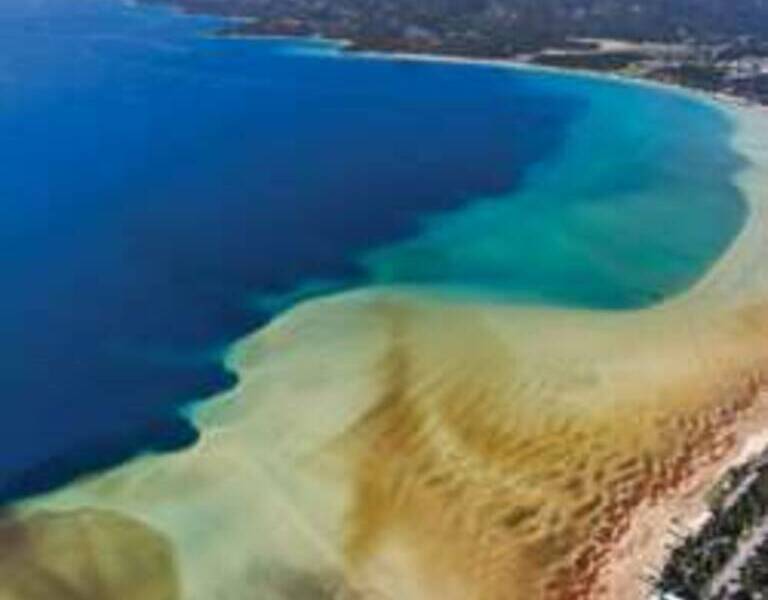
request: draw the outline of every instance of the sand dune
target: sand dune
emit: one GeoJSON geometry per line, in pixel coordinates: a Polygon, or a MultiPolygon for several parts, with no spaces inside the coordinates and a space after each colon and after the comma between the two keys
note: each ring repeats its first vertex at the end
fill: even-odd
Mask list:
{"type": "Polygon", "coordinates": [[[697,287],[684,296],[645,311],[623,312],[548,309],[447,301],[395,290],[366,290],[310,302],[287,313],[234,349],[230,362],[242,378],[236,390],[196,410],[203,437],[198,445],[178,454],[145,458],[48,496],[15,506],[0,529],[0,598],[262,599],[528,600],[641,597],[648,592],[642,577],[660,561],[671,521],[699,518],[707,486],[750,448],[757,448],[768,430],[768,397],[760,391],[768,381],[768,227],[768,115],[734,108],[739,149],[755,163],[740,178],[751,205],[750,221],[732,248],[697,287]]]}

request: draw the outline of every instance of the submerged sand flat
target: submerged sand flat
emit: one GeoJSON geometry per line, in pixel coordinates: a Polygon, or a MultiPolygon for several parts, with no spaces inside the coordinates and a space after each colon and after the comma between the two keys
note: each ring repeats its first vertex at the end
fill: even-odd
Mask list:
{"type": "Polygon", "coordinates": [[[367,290],[301,304],[238,346],[230,360],[242,379],[236,390],[199,408],[195,418],[203,434],[197,446],[178,454],[143,458],[99,477],[13,508],[0,528],[0,599],[319,599],[474,600],[640,598],[649,592],[644,578],[660,563],[672,522],[699,519],[708,487],[725,468],[761,446],[768,428],[768,326],[768,116],[753,110],[735,110],[738,148],[754,163],[739,181],[752,204],[749,222],[729,252],[692,292],[651,309],[633,312],[542,309],[452,302],[391,290],[367,290]]]}

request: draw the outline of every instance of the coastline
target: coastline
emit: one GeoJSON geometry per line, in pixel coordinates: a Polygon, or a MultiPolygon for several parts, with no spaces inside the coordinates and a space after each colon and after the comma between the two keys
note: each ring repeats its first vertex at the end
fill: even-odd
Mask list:
{"type": "MultiPolygon", "coordinates": [[[[552,66],[514,58],[480,58],[458,55],[371,50],[357,48],[351,40],[324,37],[319,35],[308,36],[296,35],[250,34],[222,35],[215,32],[209,35],[222,40],[258,41],[263,40],[280,40],[300,45],[307,42],[321,42],[338,51],[338,58],[354,59],[359,58],[364,59],[403,62],[464,65],[547,73],[589,79],[594,79],[622,84],[646,86],[720,106],[754,108],[768,113],[768,107],[741,97],[719,92],[710,92],[692,87],[662,81],[647,77],[633,76],[623,73],[587,69],[552,66]]],[[[179,12],[183,15],[189,15],[183,11],[179,12]]]]}
{"type": "Polygon", "coordinates": [[[683,297],[690,296],[706,301],[713,296],[722,297],[732,295],[735,302],[738,295],[733,292],[741,289],[741,294],[751,296],[757,301],[768,296],[768,282],[761,264],[768,247],[768,194],[766,184],[768,180],[768,145],[763,141],[768,139],[768,110],[762,107],[748,107],[721,105],[721,109],[729,116],[736,127],[732,143],[735,150],[747,159],[748,163],[738,175],[736,182],[748,204],[750,214],[741,231],[728,249],[707,272],[683,297]]]}
{"type": "MultiPolygon", "coordinates": [[[[705,301],[678,302],[628,314],[448,304],[391,290],[360,290],[301,304],[233,347],[227,361],[242,377],[237,389],[193,411],[204,435],[197,446],[175,455],[143,458],[93,479],[16,507],[21,522],[42,511],[73,516],[98,511],[130,516],[172,544],[182,598],[205,600],[223,591],[278,598],[289,577],[312,582],[318,598],[333,598],[335,593],[359,593],[362,598],[432,599],[589,598],[624,600],[646,596],[646,584],[636,579],[663,561],[671,535],[659,535],[659,520],[696,524],[705,513],[704,493],[719,475],[765,445],[768,428],[768,397],[756,395],[768,375],[764,334],[768,329],[768,308],[750,293],[731,297],[725,283],[705,301]],[[223,553],[230,557],[226,569],[212,558],[223,553]],[[540,507],[537,518],[525,517],[531,505],[540,507]],[[267,569],[268,575],[253,580],[254,569],[267,569]],[[390,490],[388,478],[403,482],[390,490]]],[[[716,271],[723,278],[751,264],[759,247],[741,242],[716,271]]],[[[749,182],[768,181],[767,160],[749,182]]]]}
{"type": "MultiPolygon", "coordinates": [[[[744,140],[744,132],[753,126],[761,128],[768,137],[768,107],[739,97],[717,92],[711,92],[643,77],[634,77],[623,74],[544,65],[512,59],[477,58],[423,53],[411,53],[349,49],[354,45],[350,40],[286,35],[271,36],[263,35],[241,35],[237,36],[221,36],[221,39],[262,40],[276,39],[299,44],[309,41],[323,42],[336,52],[333,56],[346,60],[355,59],[379,60],[387,62],[402,62],[476,66],[535,73],[541,73],[643,87],[693,100],[707,105],[721,112],[734,126],[732,145],[737,152],[749,161],[755,160],[758,164],[768,159],[749,139],[744,140]]],[[[728,248],[693,286],[681,294],[663,300],[653,306],[662,306],[688,300],[688,295],[707,296],[715,286],[712,282],[719,280],[721,271],[728,271],[732,253],[742,253],[741,247],[764,243],[753,218],[748,218],[743,228],[728,248]]],[[[749,211],[756,211],[759,219],[768,221],[768,202],[754,202],[754,196],[760,193],[760,186],[753,183],[756,169],[745,166],[736,183],[747,202],[749,211]]],[[[317,55],[329,56],[325,51],[317,55]]]]}
{"type": "MultiPolygon", "coordinates": [[[[719,105],[755,108],[768,113],[768,107],[741,97],[718,92],[713,92],[649,78],[608,71],[599,71],[586,68],[572,68],[547,65],[524,60],[519,58],[479,58],[468,56],[422,52],[414,53],[392,50],[372,50],[356,46],[354,41],[349,39],[328,37],[318,34],[307,35],[297,34],[283,34],[223,33],[214,31],[204,35],[222,40],[258,41],[263,40],[282,40],[300,45],[305,42],[317,42],[329,45],[339,51],[339,57],[399,61],[472,65],[558,74],[631,84],[644,85],[719,105]]],[[[172,2],[163,6],[183,17],[198,17],[205,16],[219,20],[223,23],[247,23],[251,20],[247,17],[227,16],[206,13],[190,12],[172,2]]],[[[148,6],[140,0],[120,0],[125,4],[134,7],[148,6]]]]}
{"type": "MultiPolygon", "coordinates": [[[[711,418],[727,394],[700,404],[699,392],[721,388],[720,378],[737,386],[745,368],[763,368],[751,358],[761,342],[743,324],[762,331],[768,321],[761,306],[744,318],[741,309],[766,302],[766,267],[760,263],[768,244],[767,155],[758,122],[768,130],[768,115],[756,110],[725,107],[739,126],[735,143],[752,161],[739,180],[751,207],[746,227],[700,283],[679,297],[624,318],[592,311],[492,309],[486,306],[452,307],[383,289],[353,292],[302,304],[235,345],[226,361],[243,380],[238,389],[191,410],[204,436],[198,446],[173,456],[145,457],[60,492],[19,504],[16,510],[21,519],[38,511],[102,511],[127,515],[171,543],[184,597],[206,600],[222,590],[247,593],[248,555],[281,563],[264,577],[265,598],[285,598],[276,591],[297,573],[306,579],[301,590],[332,590],[312,598],[332,598],[338,589],[359,591],[363,599],[381,593],[397,599],[496,598],[496,590],[518,583],[522,599],[534,583],[524,581],[526,570],[537,568],[515,552],[504,554],[509,540],[495,526],[500,520],[517,535],[535,526],[521,514],[504,513],[520,501],[520,487],[554,519],[583,509],[589,519],[601,519],[599,512],[560,495],[560,486],[579,487],[561,473],[546,481],[536,479],[563,458],[540,449],[546,460],[535,465],[503,443],[505,435],[527,443],[526,431],[484,429],[512,414],[536,433],[526,450],[557,441],[547,436],[558,434],[574,444],[556,447],[588,460],[594,450],[603,468],[640,486],[666,468],[662,460],[649,474],[634,465],[621,471],[621,463],[635,458],[632,449],[620,448],[619,461],[575,441],[593,430],[604,444],[619,444],[625,434],[615,423],[632,421],[647,406],[658,419],[682,419],[680,435],[700,433],[699,411],[711,418]],[[362,499],[375,492],[385,499],[391,490],[381,482],[391,473],[405,473],[401,486],[413,485],[398,511],[374,515],[362,499]],[[722,348],[704,367],[689,364],[691,348],[675,339],[684,333],[702,337],[704,346],[722,348]],[[539,420],[537,399],[559,394],[566,397],[550,420],[539,420]],[[503,476],[511,466],[529,469],[512,494],[503,476]],[[404,449],[408,449],[403,462],[379,460],[376,455],[404,449]],[[459,507],[439,521],[443,493],[459,507]],[[363,524],[360,536],[349,535],[349,513],[363,524]],[[607,432],[573,414],[584,407],[607,432]],[[513,406],[498,407],[490,396],[496,391],[513,406]],[[474,550],[488,563],[463,562],[474,550]],[[643,396],[650,388],[664,403],[648,402],[643,396]],[[382,398],[396,405],[392,415],[378,404],[382,398]],[[667,412],[668,395],[679,401],[676,411],[667,412]],[[483,577],[499,588],[474,588],[483,577]],[[626,348],[637,341],[637,357],[627,357],[626,348]],[[518,567],[510,576],[501,566],[509,561],[518,567]],[[510,382],[503,373],[510,369],[521,379],[510,382]],[[215,556],[231,556],[231,564],[221,565],[215,556]],[[485,439],[499,440],[499,448],[484,445],[485,439]],[[419,432],[418,439],[408,437],[408,426],[419,432]],[[425,472],[409,471],[411,460],[425,472]],[[472,573],[464,581],[452,573],[472,573]],[[480,428],[481,436],[462,423],[480,428]]],[[[591,596],[627,600],[627,575],[661,561],[657,523],[671,514],[693,522],[701,518],[701,486],[746,457],[737,446],[767,442],[766,398],[738,412],[739,422],[723,429],[741,441],[654,505],[633,505],[630,528],[621,535],[629,565],[616,580],[603,579],[601,584],[618,592],[591,596]],[[631,542],[634,535],[648,545],[644,550],[631,542]]],[[[565,551],[551,537],[566,537],[567,528],[549,532],[545,527],[530,534],[538,557],[565,551]]],[[[628,437],[663,457],[670,451],[653,431],[629,429],[628,437]]],[[[617,572],[621,560],[594,559],[600,573],[617,572]]],[[[589,491],[609,496],[615,492],[582,480],[589,491]]],[[[626,83],[660,86],[685,93],[699,93],[629,78],[626,83]]],[[[613,545],[609,559],[623,552],[613,545]]],[[[155,599],[152,590],[136,597],[155,599]]],[[[581,468],[594,476],[598,467],[581,468]]],[[[576,460],[567,470],[580,472],[576,460]]],[[[556,69],[571,77],[578,72],[556,69]]]]}
{"type": "MultiPolygon", "coordinates": [[[[689,301],[689,296],[707,296],[715,290],[734,283],[712,283],[721,280],[721,271],[732,272],[731,263],[745,258],[733,258],[733,254],[755,253],[753,260],[758,260],[755,246],[768,248],[768,235],[756,222],[768,222],[768,199],[764,200],[763,186],[759,183],[761,164],[768,164],[768,150],[761,149],[749,132],[754,129],[762,131],[768,140],[768,107],[726,94],[714,93],[646,78],[628,76],[620,74],[550,66],[506,59],[480,59],[429,54],[365,51],[347,52],[348,41],[327,40],[331,43],[338,43],[338,57],[348,59],[357,57],[376,60],[480,66],[537,73],[548,73],[566,77],[574,77],[648,88],[694,100],[714,108],[726,116],[734,127],[733,138],[731,144],[738,154],[745,157],[751,164],[744,167],[736,182],[748,204],[748,211],[755,211],[756,217],[748,217],[743,228],[728,248],[693,286],[681,294],[661,301],[655,307],[689,301]]],[[[301,41],[301,38],[287,36],[283,39],[301,41]]],[[[724,293],[722,289],[715,293],[724,293]]],[[[768,282],[763,285],[768,289],[768,282]]]]}
{"type": "MultiPolygon", "coordinates": [[[[744,227],[725,254],[709,269],[705,276],[684,294],[659,305],[664,308],[699,304],[723,306],[731,308],[765,301],[768,296],[768,277],[763,263],[768,246],[768,112],[764,107],[745,107],[741,105],[725,104],[720,108],[729,115],[736,127],[733,140],[734,149],[748,159],[749,163],[738,175],[737,183],[748,203],[750,214],[744,227]]],[[[707,499],[708,491],[732,469],[745,465],[768,449],[768,413],[764,408],[753,419],[743,424],[736,435],[739,442],[722,462],[702,471],[690,480],[680,498],[665,505],[646,507],[617,550],[618,560],[608,571],[604,584],[610,597],[618,597],[636,581],[646,580],[658,573],[669,558],[671,551],[679,542],[679,532],[696,532],[712,513],[707,499]],[[660,522],[673,523],[675,528],[660,534],[655,524],[660,522]]],[[[759,403],[768,408],[768,386],[763,378],[754,393],[761,398],[759,403]]],[[[649,589],[637,597],[663,600],[649,589]]]]}
{"type": "MultiPolygon", "coordinates": [[[[721,93],[707,91],[642,77],[634,77],[622,74],[544,65],[511,59],[476,58],[424,53],[411,53],[349,49],[354,45],[350,40],[286,35],[271,36],[259,35],[241,35],[236,39],[249,40],[275,39],[300,44],[308,40],[322,42],[336,51],[335,56],[344,60],[355,59],[380,60],[387,62],[403,62],[477,66],[536,73],[544,73],[648,88],[694,100],[716,109],[723,114],[734,126],[732,145],[736,151],[750,162],[755,161],[758,168],[744,167],[736,182],[747,202],[749,211],[755,211],[758,219],[768,222],[768,201],[755,201],[755,195],[762,195],[761,186],[753,181],[762,161],[768,162],[768,151],[761,151],[744,132],[754,127],[761,129],[768,137],[768,107],[739,97],[721,93]]],[[[729,264],[734,260],[731,255],[750,251],[741,248],[768,243],[763,237],[753,218],[748,218],[743,228],[728,248],[693,286],[681,294],[663,300],[653,306],[663,306],[680,302],[687,302],[690,295],[709,296],[718,285],[713,283],[721,279],[720,272],[731,270],[729,264]]],[[[221,36],[226,39],[231,36],[221,36]]]]}

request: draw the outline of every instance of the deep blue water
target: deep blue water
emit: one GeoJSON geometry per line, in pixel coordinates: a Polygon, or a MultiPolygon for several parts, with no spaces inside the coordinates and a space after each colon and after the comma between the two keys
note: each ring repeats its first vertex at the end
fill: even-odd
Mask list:
{"type": "Polygon", "coordinates": [[[228,344],[266,321],[284,293],[325,282],[340,288],[374,282],[437,284],[519,299],[620,308],[643,305],[689,286],[732,239],[743,218],[743,206],[730,180],[740,161],[726,147],[730,125],[712,109],[682,98],[627,86],[485,68],[333,57],[321,44],[213,39],[203,35],[216,25],[211,19],[180,17],[167,10],[135,8],[109,0],[4,0],[0,12],[0,258],[4,275],[0,306],[0,499],[56,487],[78,474],[111,465],[143,451],[168,450],[194,442],[197,432],[177,413],[178,407],[234,384],[219,360],[228,344]]]}

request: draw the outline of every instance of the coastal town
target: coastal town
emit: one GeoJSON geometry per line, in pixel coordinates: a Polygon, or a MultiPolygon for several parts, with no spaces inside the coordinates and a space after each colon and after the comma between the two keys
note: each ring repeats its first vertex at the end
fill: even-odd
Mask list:
{"type": "Polygon", "coordinates": [[[346,40],[348,51],[373,51],[503,60],[572,69],[607,72],[665,82],[738,98],[751,104],[768,104],[768,4],[756,0],[741,0],[735,3],[717,0],[705,3],[689,0],[667,3],[657,0],[640,3],[611,0],[548,0],[536,3],[530,0],[230,0],[141,0],[151,4],[171,4],[185,12],[212,14],[236,19],[217,32],[223,36],[278,35],[346,40]]]}

